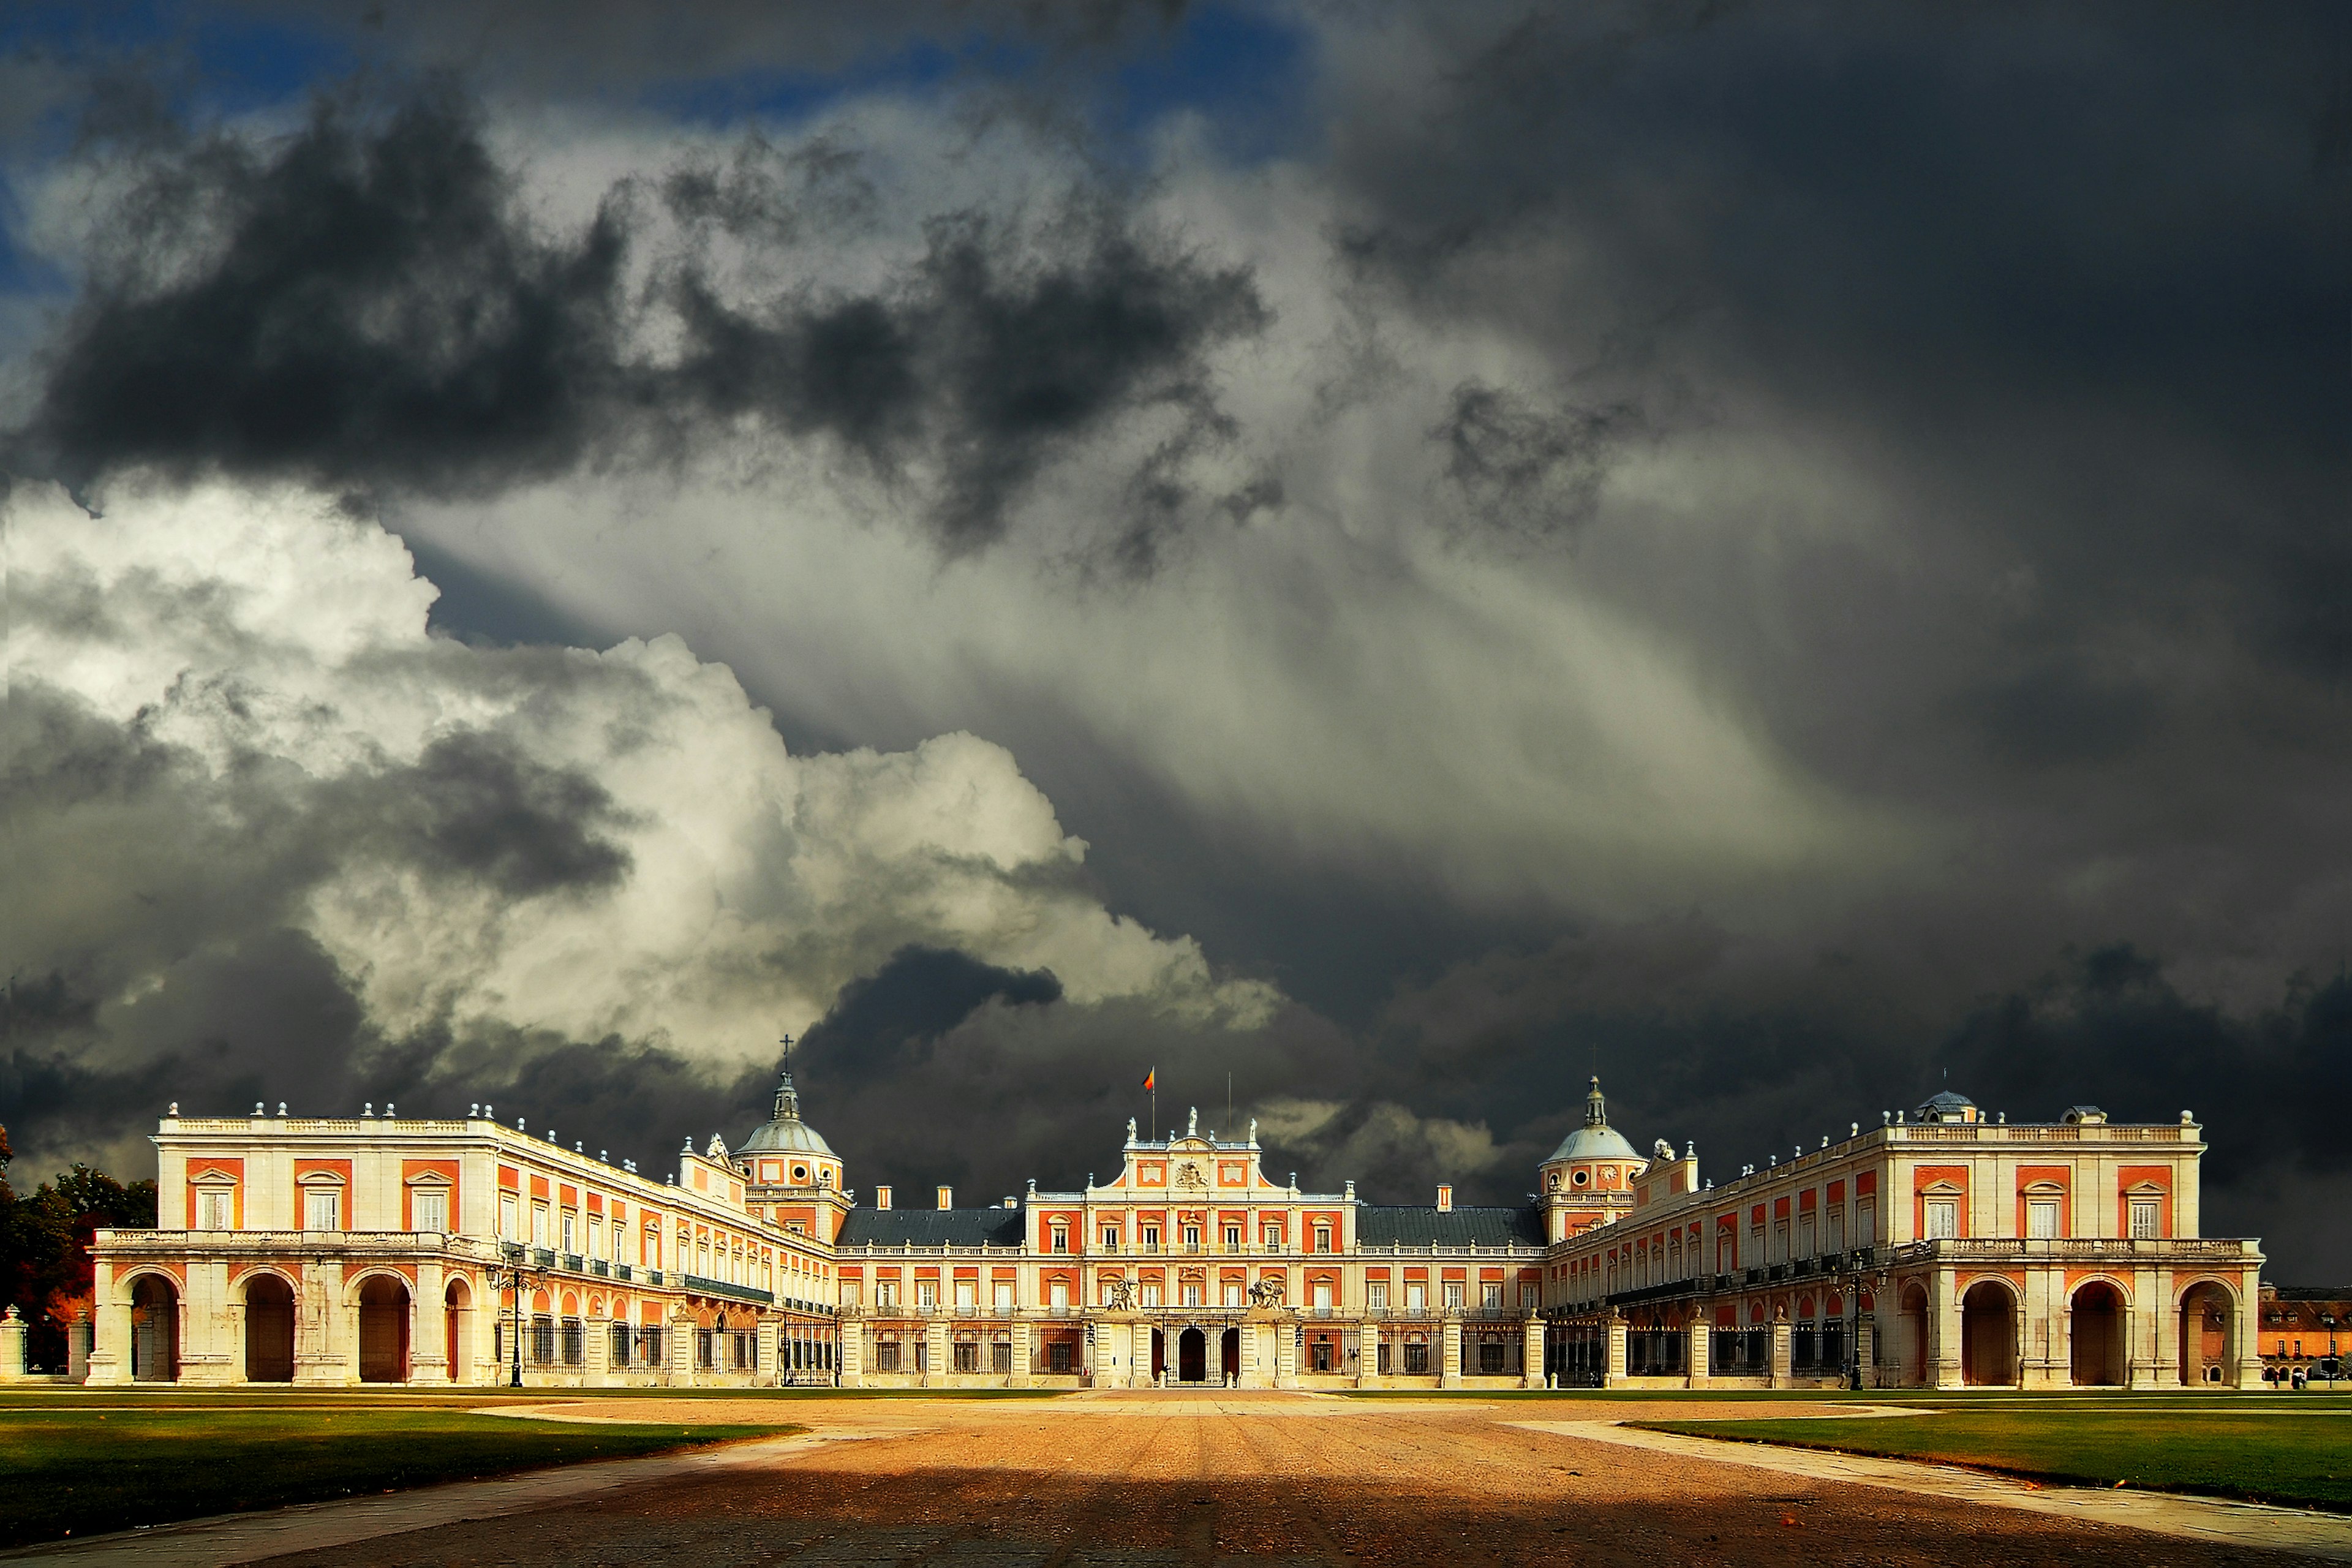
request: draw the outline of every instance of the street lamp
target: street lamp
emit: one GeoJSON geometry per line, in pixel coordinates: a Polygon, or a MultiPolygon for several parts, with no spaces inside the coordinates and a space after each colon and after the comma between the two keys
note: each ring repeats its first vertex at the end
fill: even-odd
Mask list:
{"type": "Polygon", "coordinates": [[[510,1289],[514,1297],[513,1328],[510,1339],[510,1387],[520,1389],[523,1386],[521,1366],[521,1310],[524,1286],[530,1279],[546,1279],[545,1269],[530,1269],[525,1261],[527,1255],[521,1244],[506,1244],[507,1267],[502,1270],[494,1264],[489,1272],[492,1289],[510,1289]]]}

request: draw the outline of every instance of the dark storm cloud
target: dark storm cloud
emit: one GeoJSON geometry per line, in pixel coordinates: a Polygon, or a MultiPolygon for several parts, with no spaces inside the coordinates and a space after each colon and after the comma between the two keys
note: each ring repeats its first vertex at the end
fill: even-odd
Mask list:
{"type": "Polygon", "coordinates": [[[852,1081],[897,1080],[919,1071],[929,1049],[982,1005],[995,1000],[1010,1005],[1043,1005],[1061,1001],[1064,989],[1057,978],[1046,971],[1019,972],[989,965],[956,951],[910,947],[899,951],[877,972],[845,986],[824,1018],[811,1028],[800,1046],[799,1058],[813,1070],[852,1081]]]}
{"type": "Polygon", "coordinates": [[[343,805],[353,819],[366,822],[388,854],[436,872],[476,878],[509,898],[528,898],[557,890],[607,889],[622,881],[632,866],[628,851],[597,836],[597,829],[622,822],[606,789],[583,772],[547,766],[525,755],[509,740],[478,731],[457,731],[432,741],[414,765],[384,773],[363,786],[372,801],[343,805]]]}
{"type": "Polygon", "coordinates": [[[1430,435],[1445,451],[1444,473],[1465,495],[1474,512],[1492,525],[1533,537],[1557,534],[1590,519],[1617,448],[1642,426],[1641,411],[1630,403],[1545,408],[1520,392],[1473,381],[1455,386],[1448,416],[1430,435]]]}
{"type": "MultiPolygon", "coordinates": [[[[694,253],[658,258],[643,293],[624,287],[645,223],[637,195],[617,187],[579,233],[541,233],[486,145],[476,109],[448,82],[420,86],[379,113],[355,102],[322,99],[301,132],[268,150],[220,134],[125,152],[141,177],[101,230],[91,279],[46,358],[36,405],[4,453],[10,467],[84,487],[119,467],[301,479],[362,491],[483,494],[581,466],[676,458],[746,420],[791,437],[826,436],[891,484],[926,469],[930,522],[951,550],[987,544],[1044,466],[1129,414],[1169,409],[1191,441],[1223,430],[1203,355],[1267,321],[1247,272],[1210,267],[1098,198],[1029,232],[970,213],[934,219],[924,255],[867,295],[789,289],[763,300],[732,299],[694,253]],[[670,358],[641,347],[639,332],[667,323],[683,341],[670,358]]],[[[726,168],[682,165],[661,188],[663,204],[686,225],[773,239],[807,216],[839,221],[856,187],[834,158],[776,160],[747,155],[726,168]]]]}

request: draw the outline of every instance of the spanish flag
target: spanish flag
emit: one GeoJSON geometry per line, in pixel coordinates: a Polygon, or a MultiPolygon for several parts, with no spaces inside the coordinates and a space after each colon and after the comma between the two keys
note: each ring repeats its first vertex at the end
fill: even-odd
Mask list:
{"type": "Polygon", "coordinates": [[[1142,1083],[1142,1088],[1148,1091],[1156,1090],[1156,1067],[1147,1071],[1147,1075],[1142,1083]]]}

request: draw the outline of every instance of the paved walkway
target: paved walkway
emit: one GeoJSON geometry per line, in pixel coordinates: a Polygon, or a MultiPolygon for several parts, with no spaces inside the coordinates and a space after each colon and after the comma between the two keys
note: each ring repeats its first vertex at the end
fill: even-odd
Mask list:
{"type": "MultiPolygon", "coordinates": [[[[2335,1561],[2352,1562],[2352,1516],[2155,1491],[2051,1486],[1960,1467],[1641,1430],[1597,1421],[1511,1422],[1526,1429],[1824,1480],[1843,1481],[2150,1531],[2178,1538],[2288,1552],[2335,1561]]],[[[1872,1414],[1909,1414],[1891,1409],[1872,1414]]]]}

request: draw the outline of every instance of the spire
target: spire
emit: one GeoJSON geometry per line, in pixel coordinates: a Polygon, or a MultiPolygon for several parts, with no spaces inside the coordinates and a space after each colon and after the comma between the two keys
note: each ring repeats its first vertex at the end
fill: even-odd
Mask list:
{"type": "Polygon", "coordinates": [[[790,1069],[793,1037],[788,1034],[780,1040],[785,1052],[780,1070],[780,1079],[774,1100],[772,1121],[800,1121],[796,1091],[790,1069]]]}
{"type": "Polygon", "coordinates": [[[1605,1103],[1597,1075],[1591,1079],[1591,1089],[1587,1098],[1587,1105],[1583,1123],[1589,1127],[1607,1127],[1605,1103]]]}

